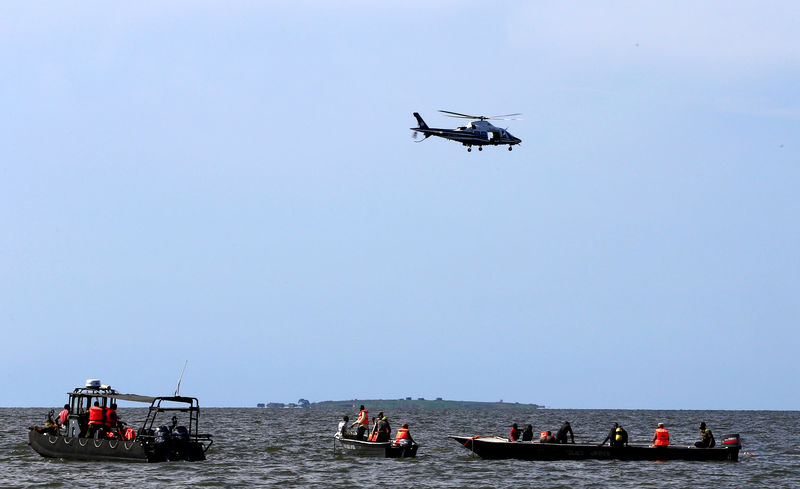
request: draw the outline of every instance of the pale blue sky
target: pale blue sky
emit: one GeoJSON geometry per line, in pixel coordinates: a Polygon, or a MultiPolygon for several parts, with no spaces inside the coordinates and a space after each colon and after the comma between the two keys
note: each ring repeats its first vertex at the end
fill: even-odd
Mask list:
{"type": "Polygon", "coordinates": [[[181,390],[212,406],[251,406],[258,402],[407,396],[530,402],[565,408],[799,409],[796,355],[799,347],[800,141],[800,6],[795,2],[484,2],[466,1],[341,2],[4,2],[0,7],[0,308],[1,406],[60,405],[66,391],[93,377],[126,392],[170,394],[185,360],[190,360],[181,390]],[[511,152],[495,147],[479,153],[436,138],[415,145],[410,136],[416,110],[434,127],[454,126],[437,109],[483,114],[522,112],[524,119],[507,125],[524,143],[511,152]]]}

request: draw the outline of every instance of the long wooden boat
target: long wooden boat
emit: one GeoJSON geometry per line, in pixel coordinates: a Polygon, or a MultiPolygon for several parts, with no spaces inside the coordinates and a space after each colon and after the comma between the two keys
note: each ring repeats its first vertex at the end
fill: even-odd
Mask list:
{"type": "Polygon", "coordinates": [[[702,448],[672,445],[665,447],[652,447],[648,445],[630,445],[626,447],[599,446],[595,444],[563,444],[532,442],[511,442],[506,438],[495,436],[448,436],[484,459],[558,460],[610,459],[627,460],[649,460],[738,461],[738,456],[741,446],[738,434],[726,435],[722,446],[718,448],[702,448]]]}
{"type": "Polygon", "coordinates": [[[28,434],[31,448],[44,457],[84,460],[141,462],[158,462],[176,460],[196,461],[205,459],[205,453],[212,444],[211,435],[198,433],[199,407],[197,398],[178,396],[154,397],[120,393],[106,386],[92,385],[87,381],[87,388],[77,388],[69,394],[70,413],[64,429],[31,427],[28,434]],[[88,412],[94,401],[105,408],[118,400],[151,404],[146,417],[139,430],[127,430],[129,436],[124,436],[118,431],[99,432],[93,437],[86,437],[88,412]],[[156,421],[165,414],[173,416],[171,427],[156,421]],[[178,425],[178,415],[186,425],[178,425]]]}
{"type": "Polygon", "coordinates": [[[334,450],[338,448],[344,453],[362,456],[393,458],[415,458],[419,446],[415,443],[407,447],[398,446],[391,442],[373,442],[341,437],[338,433],[334,437],[334,450]]]}

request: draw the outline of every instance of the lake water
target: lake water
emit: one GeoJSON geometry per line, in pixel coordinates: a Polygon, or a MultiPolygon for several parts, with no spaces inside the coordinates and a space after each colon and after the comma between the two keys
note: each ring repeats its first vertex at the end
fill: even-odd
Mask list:
{"type": "MultiPolygon", "coordinates": [[[[403,487],[472,487],[629,488],[743,487],[800,488],[800,412],[748,411],[531,410],[406,410],[387,413],[394,433],[402,422],[409,422],[414,439],[421,445],[418,458],[401,460],[361,458],[334,453],[332,436],[343,413],[355,420],[356,410],[345,412],[323,409],[303,410],[243,408],[212,408],[201,411],[201,432],[212,433],[215,441],[204,462],[147,464],[69,461],[39,457],[27,444],[27,425],[43,424],[46,408],[0,408],[0,487],[58,487],[134,485],[138,487],[305,487],[370,488],[378,486],[403,487]],[[741,433],[743,448],[739,462],[517,461],[492,461],[479,459],[445,436],[449,434],[481,435],[498,434],[506,436],[512,422],[533,425],[534,431],[555,430],[563,420],[571,421],[578,442],[600,442],[616,420],[628,430],[632,443],[648,443],[657,422],[664,422],[670,430],[672,444],[688,445],[699,439],[697,425],[704,420],[714,432],[719,444],[725,433],[741,433]]],[[[144,418],[144,409],[120,408],[121,419],[137,424],[144,418]]],[[[367,406],[374,415],[377,406],[367,406]]]]}

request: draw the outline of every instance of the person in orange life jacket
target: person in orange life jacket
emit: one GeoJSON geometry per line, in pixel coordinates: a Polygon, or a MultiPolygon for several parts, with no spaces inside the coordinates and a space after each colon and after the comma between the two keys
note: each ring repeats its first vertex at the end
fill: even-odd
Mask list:
{"type": "Polygon", "coordinates": [[[359,440],[363,440],[365,432],[367,431],[369,425],[369,421],[368,410],[366,410],[364,405],[361,405],[357,420],[350,427],[358,426],[357,430],[356,439],[359,440]]]}
{"type": "Polygon", "coordinates": [[[395,445],[402,448],[403,452],[402,451],[401,457],[406,457],[406,450],[410,449],[413,445],[414,441],[410,434],[409,430],[409,426],[407,423],[403,423],[398,431],[396,435],[395,441],[395,445]]]}
{"type": "Polygon", "coordinates": [[[119,419],[116,411],[117,407],[116,403],[111,403],[110,408],[106,410],[105,414],[106,416],[105,422],[104,424],[106,429],[110,432],[117,432],[119,428],[119,419]]]}
{"type": "Polygon", "coordinates": [[[658,447],[665,447],[669,445],[669,431],[665,429],[663,423],[658,423],[657,427],[654,434],[653,441],[653,446],[658,447]]]}
{"type": "Polygon", "coordinates": [[[532,426],[531,424],[528,424],[522,434],[521,440],[524,441],[532,441],[533,437],[533,433],[532,426]]]}
{"type": "Polygon", "coordinates": [[[540,437],[539,442],[542,443],[556,443],[556,438],[552,432],[550,431],[544,431],[540,433],[540,437]]]}
{"type": "Polygon", "coordinates": [[[395,440],[395,444],[399,446],[409,446],[413,443],[413,439],[410,434],[409,429],[408,423],[403,423],[400,429],[398,429],[395,440]]]}
{"type": "Polygon", "coordinates": [[[89,409],[87,438],[92,438],[99,431],[103,429],[105,422],[105,413],[104,409],[100,407],[99,402],[95,401],[90,409],[89,409]]]}
{"type": "Polygon", "coordinates": [[[65,404],[63,410],[59,413],[58,420],[59,425],[63,428],[66,428],[68,417],[70,413],[70,409],[68,404],[65,404]]]}
{"type": "Polygon", "coordinates": [[[520,436],[520,432],[516,423],[513,423],[510,431],[509,438],[510,441],[518,441],[520,436]]]}

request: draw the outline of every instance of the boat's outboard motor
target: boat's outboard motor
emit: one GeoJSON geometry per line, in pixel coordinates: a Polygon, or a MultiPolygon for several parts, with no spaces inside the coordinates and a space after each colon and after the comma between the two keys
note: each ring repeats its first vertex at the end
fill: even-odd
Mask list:
{"type": "Polygon", "coordinates": [[[171,441],[170,430],[165,426],[160,426],[155,431],[153,435],[154,441],[153,451],[155,460],[162,461],[169,460],[171,441]]]}
{"type": "Polygon", "coordinates": [[[728,434],[723,436],[723,446],[727,448],[728,447],[736,447],[741,448],[740,435],[738,434],[728,434]]]}
{"type": "Polygon", "coordinates": [[[170,460],[181,460],[186,458],[188,453],[190,437],[188,429],[184,426],[177,426],[172,430],[171,441],[170,460]]]}

